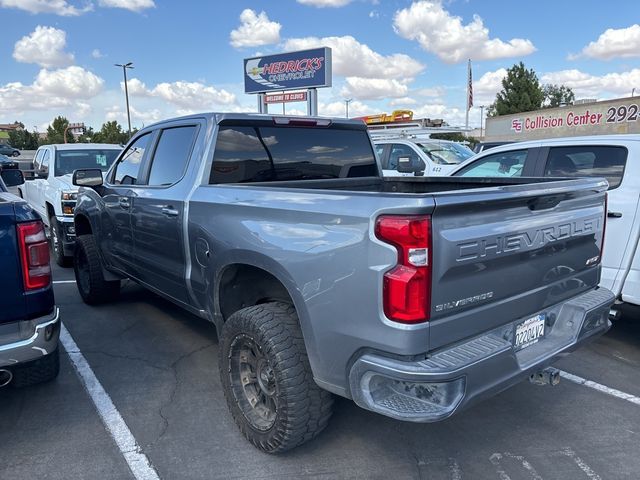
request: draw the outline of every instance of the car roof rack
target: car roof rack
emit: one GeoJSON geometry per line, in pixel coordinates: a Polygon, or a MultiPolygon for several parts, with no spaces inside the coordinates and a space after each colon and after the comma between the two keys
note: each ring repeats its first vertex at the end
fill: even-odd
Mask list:
{"type": "Polygon", "coordinates": [[[368,125],[368,130],[372,139],[415,139],[420,138],[425,139],[430,138],[430,135],[436,133],[465,133],[469,131],[461,127],[441,126],[425,126],[423,122],[403,122],[373,125],[368,125]]]}

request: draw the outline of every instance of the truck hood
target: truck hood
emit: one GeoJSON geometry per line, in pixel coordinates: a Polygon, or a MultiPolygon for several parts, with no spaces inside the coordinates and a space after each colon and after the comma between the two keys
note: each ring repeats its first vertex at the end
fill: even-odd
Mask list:
{"type": "Polygon", "coordinates": [[[64,175],[55,177],[55,182],[57,183],[56,188],[63,190],[77,190],[77,187],[73,185],[72,180],[72,174],[66,174],[64,175]]]}

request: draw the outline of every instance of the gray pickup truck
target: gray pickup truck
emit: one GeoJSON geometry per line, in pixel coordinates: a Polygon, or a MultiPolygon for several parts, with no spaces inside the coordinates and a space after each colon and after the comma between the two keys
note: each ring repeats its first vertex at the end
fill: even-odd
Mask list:
{"type": "Polygon", "coordinates": [[[85,302],[92,304],[116,300],[121,279],[129,278],[216,325],[219,335],[219,373],[228,405],[239,428],[254,445],[267,452],[281,452],[310,440],[325,427],[332,412],[332,393],[353,399],[359,406],[401,420],[428,422],[441,420],[526,378],[537,378],[556,359],[608,330],[612,293],[598,286],[605,219],[607,181],[593,178],[575,179],[382,178],[365,125],[354,121],[239,114],[204,114],[157,123],[138,131],[104,177],[100,170],[75,170],[73,183],[82,187],[74,214],[77,242],[74,260],[78,289],[85,302]]]}

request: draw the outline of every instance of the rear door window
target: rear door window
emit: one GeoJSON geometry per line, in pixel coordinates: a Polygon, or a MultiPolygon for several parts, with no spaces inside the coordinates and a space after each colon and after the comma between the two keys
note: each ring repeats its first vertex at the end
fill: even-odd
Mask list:
{"type": "Polygon", "coordinates": [[[613,189],[619,186],[622,180],[627,158],[627,148],[619,146],[585,146],[581,145],[565,147],[550,147],[543,176],[552,177],[605,177],[609,183],[609,189],[613,189]]]}
{"type": "Polygon", "coordinates": [[[470,165],[456,173],[455,176],[474,177],[521,177],[523,171],[526,158],[529,150],[516,150],[491,154],[477,160],[470,165]]]}
{"type": "Polygon", "coordinates": [[[195,137],[197,126],[193,125],[163,129],[161,133],[152,161],[148,182],[149,185],[164,186],[172,185],[182,178],[184,171],[192,149],[195,137]]]}
{"type": "Polygon", "coordinates": [[[210,176],[210,183],[232,183],[364,177],[378,175],[378,170],[371,142],[365,130],[330,128],[226,125],[220,127],[216,141],[213,164],[210,176]]]}

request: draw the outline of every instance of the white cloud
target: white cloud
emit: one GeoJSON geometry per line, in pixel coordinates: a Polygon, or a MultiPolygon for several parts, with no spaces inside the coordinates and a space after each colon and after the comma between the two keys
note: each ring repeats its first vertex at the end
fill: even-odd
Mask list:
{"type": "Polygon", "coordinates": [[[232,30],[230,34],[230,44],[236,48],[252,47],[278,43],[280,40],[280,34],[281,24],[270,20],[264,10],[258,14],[253,10],[249,9],[244,9],[240,16],[241,25],[236,29],[232,30]]]}
{"type": "Polygon", "coordinates": [[[66,32],[52,27],[38,25],[33,32],[17,41],[14,46],[13,57],[16,61],[23,63],[34,63],[46,68],[67,66],[73,63],[74,59],[73,55],[64,51],[66,44],[66,32]]]}
{"type": "Polygon", "coordinates": [[[345,6],[354,0],[297,0],[298,3],[305,5],[321,8],[329,7],[336,8],[345,6]]]}
{"type": "Polygon", "coordinates": [[[208,86],[199,82],[188,82],[180,81],[169,83],[165,82],[161,83],[150,89],[142,82],[136,78],[128,80],[128,88],[130,96],[149,97],[157,97],[180,108],[179,113],[185,114],[194,111],[210,110],[218,106],[232,106],[237,104],[236,95],[223,89],[218,89],[212,86],[208,86]]]}
{"type": "Polygon", "coordinates": [[[473,84],[474,104],[478,105],[491,105],[495,100],[497,93],[502,90],[502,80],[507,74],[507,70],[504,68],[497,69],[499,70],[487,72],[476,81],[473,84]]]}
{"type": "Polygon", "coordinates": [[[153,0],[99,0],[99,6],[103,7],[112,8],[118,8],[125,9],[136,12],[140,12],[146,9],[151,8],[155,8],[155,4],[153,0]]]}
{"type": "Polygon", "coordinates": [[[470,58],[474,60],[486,60],[509,57],[521,57],[533,53],[536,49],[530,40],[515,38],[506,42],[497,38],[490,39],[488,28],[484,27],[483,20],[475,14],[471,23],[464,25],[460,17],[453,16],[443,8],[440,0],[422,0],[413,2],[410,7],[397,11],[394,17],[394,28],[397,34],[404,38],[417,41],[424,50],[435,54],[446,63],[456,63],[464,61],[470,58]]]}
{"type": "Polygon", "coordinates": [[[99,49],[95,49],[91,51],[91,56],[96,59],[102,58],[105,56],[99,49]]]}
{"type": "Polygon", "coordinates": [[[640,67],[626,72],[618,73],[611,73],[600,76],[588,74],[575,69],[552,72],[545,74],[541,77],[542,82],[563,85],[570,87],[574,92],[577,98],[609,98],[630,95],[633,88],[639,89],[640,83],[640,67]]]}
{"type": "Polygon", "coordinates": [[[55,14],[61,16],[77,16],[92,10],[93,8],[92,4],[88,2],[84,2],[84,6],[81,8],[76,7],[65,0],[0,0],[0,7],[7,8],[16,8],[33,14],[44,13],[55,14]]]}
{"type": "Polygon", "coordinates": [[[453,107],[443,104],[432,104],[430,103],[414,109],[414,118],[421,118],[442,119],[450,125],[455,126],[464,125],[465,119],[465,113],[464,109],[453,107]]]}
{"type": "Polygon", "coordinates": [[[397,106],[404,107],[414,105],[418,103],[416,99],[412,97],[403,97],[395,99],[394,99],[389,102],[389,105],[393,107],[399,107],[397,106]]]}
{"type": "Polygon", "coordinates": [[[416,60],[405,54],[394,54],[385,56],[374,51],[368,46],[359,42],[352,36],[344,36],[340,37],[326,37],[322,38],[314,37],[296,38],[288,39],[284,46],[285,50],[300,50],[327,46],[332,49],[332,69],[334,75],[349,76],[367,78],[388,78],[392,79],[413,78],[424,70],[425,66],[416,60]]]}
{"type": "Polygon", "coordinates": [[[99,94],[103,90],[104,81],[93,73],[77,66],[72,66],[67,68],[56,70],[41,69],[32,85],[25,85],[19,82],[15,82],[0,86],[0,112],[20,114],[26,111],[34,111],[73,106],[80,108],[90,99],[99,94]]]}
{"type": "Polygon", "coordinates": [[[623,58],[640,57],[640,24],[635,24],[627,28],[617,29],[608,29],[600,35],[597,41],[593,41],[583,48],[581,55],[570,55],[569,58],[574,59],[580,56],[590,57],[602,60],[609,60],[613,58],[623,58]]]}
{"type": "Polygon", "coordinates": [[[356,77],[347,77],[345,85],[341,91],[342,97],[355,97],[361,99],[379,99],[399,97],[405,96],[408,91],[407,85],[395,79],[376,79],[356,77]]]}
{"type": "MultiPolygon", "coordinates": [[[[159,109],[144,109],[144,111],[140,111],[132,106],[129,108],[132,124],[137,124],[148,125],[159,121],[166,117],[161,112],[159,109]]],[[[123,108],[116,106],[106,108],[105,119],[107,121],[111,121],[116,120],[123,125],[125,131],[128,127],[128,123],[126,111],[123,108]]]]}
{"type": "MultiPolygon", "coordinates": [[[[324,103],[320,102],[318,108],[319,114],[323,116],[338,117],[344,117],[346,113],[346,106],[344,101],[336,101],[334,102],[324,103]]],[[[362,116],[377,110],[357,100],[354,100],[349,103],[349,117],[355,117],[362,116]]],[[[306,114],[305,110],[302,114],[306,114]]]]}

